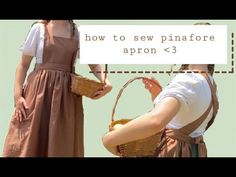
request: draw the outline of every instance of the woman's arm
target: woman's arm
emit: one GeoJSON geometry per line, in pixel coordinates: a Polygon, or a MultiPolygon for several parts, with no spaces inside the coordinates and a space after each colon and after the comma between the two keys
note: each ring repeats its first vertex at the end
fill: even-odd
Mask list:
{"type": "Polygon", "coordinates": [[[123,126],[118,129],[108,133],[103,137],[103,142],[105,147],[109,150],[109,149],[114,151],[114,147],[115,147],[122,144],[151,136],[155,134],[165,127],[178,112],[180,108],[180,103],[176,98],[170,97],[168,97],[163,99],[159,105],[155,107],[152,111],[141,116],[129,122],[123,126]]]}
{"type": "MultiPolygon", "coordinates": [[[[103,82],[105,77],[105,72],[104,74],[101,66],[102,65],[96,64],[89,64],[89,66],[94,75],[102,82],[103,82]]],[[[78,48],[77,54],[77,58],[80,58],[80,48],[78,48]]]]}
{"type": "Polygon", "coordinates": [[[105,74],[102,69],[101,65],[97,64],[89,64],[89,66],[94,75],[102,82],[104,81],[105,75],[105,74]]]}
{"type": "Polygon", "coordinates": [[[16,109],[15,114],[16,112],[15,116],[17,120],[22,121],[26,116],[25,109],[27,109],[28,108],[26,104],[25,100],[22,96],[22,92],[23,86],[27,73],[28,70],[33,57],[31,56],[26,55],[22,54],[21,60],[17,66],[16,70],[14,88],[14,96],[16,109]]]}
{"type": "MultiPolygon", "coordinates": [[[[102,69],[101,65],[97,64],[89,64],[89,66],[94,75],[102,82],[104,82],[105,74],[102,69]]],[[[112,90],[112,86],[108,79],[106,77],[105,83],[105,87],[104,85],[103,89],[97,91],[92,98],[93,99],[98,99],[110,92],[112,90]]],[[[80,48],[78,48],[77,54],[77,58],[80,58],[80,48]]]]}
{"type": "Polygon", "coordinates": [[[101,65],[97,64],[89,64],[89,66],[91,70],[98,79],[102,82],[104,81],[104,78],[105,80],[105,86],[104,86],[102,90],[97,91],[94,95],[93,99],[97,99],[105,95],[111,91],[112,90],[112,86],[108,79],[106,77],[106,80],[105,78],[105,74],[102,69],[101,65]]]}

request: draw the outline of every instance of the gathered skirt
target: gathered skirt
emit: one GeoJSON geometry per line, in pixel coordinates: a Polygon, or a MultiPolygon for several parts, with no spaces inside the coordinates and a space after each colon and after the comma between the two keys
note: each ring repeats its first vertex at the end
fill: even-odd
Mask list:
{"type": "Polygon", "coordinates": [[[26,112],[28,116],[22,122],[16,121],[12,115],[9,130],[4,145],[3,156],[8,157],[84,157],[83,129],[84,125],[83,114],[82,97],[74,95],[70,90],[70,72],[60,71],[61,70],[40,69],[32,72],[27,79],[27,83],[24,86],[23,91],[23,95],[29,108],[26,112]]]}

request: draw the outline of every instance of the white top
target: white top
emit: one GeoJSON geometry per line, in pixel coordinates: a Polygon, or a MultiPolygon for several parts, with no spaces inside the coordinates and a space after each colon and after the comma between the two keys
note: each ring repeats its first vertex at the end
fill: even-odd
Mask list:
{"type": "MultiPolygon", "coordinates": [[[[20,49],[21,50],[23,54],[31,56],[36,57],[36,63],[41,64],[43,60],[43,56],[44,42],[44,37],[45,29],[44,24],[40,23],[37,23],[33,25],[28,34],[26,38],[26,39],[22,45],[20,49]]],[[[79,39],[79,34],[78,36],[78,41],[79,39]]],[[[78,47],[79,49],[79,46],[78,47]]]]}
{"type": "MultiPolygon", "coordinates": [[[[180,109],[174,118],[167,124],[167,128],[179,129],[188,124],[199,118],[207,109],[210,103],[211,99],[211,92],[208,83],[205,78],[201,74],[197,73],[180,73],[174,78],[168,86],[164,88],[162,92],[158,95],[154,101],[155,106],[159,106],[157,105],[160,104],[161,100],[167,97],[174,97],[179,100],[181,105],[180,109]]],[[[212,117],[213,111],[213,107],[208,116],[204,122],[194,132],[189,135],[192,137],[196,137],[204,134],[205,129],[208,123],[212,117]]],[[[213,77],[209,76],[211,81],[213,82],[213,77]]]]}

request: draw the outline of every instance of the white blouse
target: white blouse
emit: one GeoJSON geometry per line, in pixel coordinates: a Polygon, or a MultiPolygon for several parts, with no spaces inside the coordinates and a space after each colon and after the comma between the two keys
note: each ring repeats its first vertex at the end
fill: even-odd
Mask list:
{"type": "MultiPolygon", "coordinates": [[[[41,64],[43,61],[43,57],[44,41],[44,37],[45,29],[44,24],[40,23],[37,23],[33,25],[28,34],[25,40],[20,49],[21,50],[23,54],[31,56],[36,57],[36,63],[41,64]]],[[[79,39],[79,34],[78,36],[78,41],[79,39]]],[[[80,46],[77,47],[80,48],[80,46]]],[[[78,54],[77,55],[78,57],[78,54]]]]}
{"type": "MultiPolygon", "coordinates": [[[[179,111],[175,117],[167,124],[167,128],[179,129],[188,124],[199,118],[207,109],[210,103],[211,99],[211,92],[208,83],[205,78],[201,74],[195,73],[180,73],[175,77],[167,87],[165,87],[163,91],[158,95],[154,101],[155,106],[158,106],[164,98],[169,97],[174,97],[179,100],[181,106],[179,111]]],[[[213,112],[213,108],[212,108],[207,118],[195,131],[190,134],[191,137],[196,137],[204,134],[205,128],[212,117],[213,112]]],[[[210,75],[210,80],[213,81],[213,79],[210,75]]]]}

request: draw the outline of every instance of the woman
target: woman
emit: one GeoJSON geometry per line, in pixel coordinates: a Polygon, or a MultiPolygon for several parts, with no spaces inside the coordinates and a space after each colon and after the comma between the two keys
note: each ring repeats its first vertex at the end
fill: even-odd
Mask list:
{"type": "MultiPolygon", "coordinates": [[[[79,48],[79,35],[76,27],[72,20],[43,20],[33,25],[26,39],[22,48],[22,56],[16,70],[15,86],[14,90],[15,104],[15,111],[12,117],[8,134],[5,142],[3,156],[28,157],[84,157],[83,130],[83,114],[82,97],[74,95],[70,89],[70,74],[74,68],[75,61],[79,48]],[[36,63],[34,71],[28,76],[26,84],[23,86],[27,72],[33,57],[36,57],[36,63]]],[[[104,88],[95,93],[93,99],[97,99],[107,94],[112,88],[110,82],[106,79],[104,88]]],[[[100,65],[89,65],[91,69],[99,80],[103,81],[104,75],[100,65]]]]}
{"type": "Polygon", "coordinates": [[[212,77],[214,69],[214,65],[195,65],[191,64],[189,65],[182,65],[181,71],[163,91],[159,94],[159,87],[153,83],[154,79],[147,79],[143,80],[146,87],[151,93],[153,98],[156,97],[154,101],[155,105],[154,109],[150,112],[143,115],[133,120],[111,132],[108,132],[103,138],[104,146],[112,153],[119,156],[121,155],[116,147],[122,144],[149,137],[159,132],[163,129],[165,130],[162,136],[160,145],[156,149],[156,153],[153,155],[160,157],[207,157],[207,150],[202,136],[213,122],[218,109],[218,103],[216,95],[216,86],[212,77]]]}

